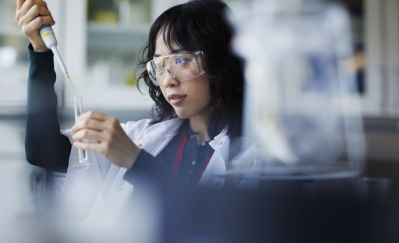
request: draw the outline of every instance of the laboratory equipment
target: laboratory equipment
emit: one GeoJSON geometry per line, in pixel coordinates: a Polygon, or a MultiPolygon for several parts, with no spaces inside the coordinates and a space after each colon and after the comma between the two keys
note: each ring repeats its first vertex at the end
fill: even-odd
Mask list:
{"type": "MultiPolygon", "coordinates": [[[[88,155],[87,150],[78,149],[78,162],[79,162],[76,166],[84,169],[88,168],[93,165],[92,163],[88,162],[88,155]]],[[[82,96],[76,95],[74,97],[75,118],[75,120],[77,120],[79,116],[83,114],[83,107],[82,100],[82,96]]],[[[80,141],[83,142],[88,142],[90,141],[84,140],[80,141]]]]}
{"type": "Polygon", "coordinates": [[[246,175],[259,180],[298,180],[352,178],[360,175],[363,169],[365,148],[358,95],[350,90],[349,82],[353,77],[342,68],[341,61],[353,56],[349,17],[345,9],[339,5],[330,2],[310,0],[269,0],[267,1],[252,1],[248,4],[240,2],[231,5],[235,15],[231,18],[236,30],[233,47],[237,53],[245,59],[245,103],[244,118],[245,130],[243,151],[249,150],[254,153],[245,153],[234,162],[227,174],[246,175]]]}
{"type": "Polygon", "coordinates": [[[171,75],[175,79],[179,81],[186,81],[197,77],[205,73],[203,66],[203,60],[205,60],[202,51],[198,51],[190,54],[175,54],[157,57],[147,63],[146,65],[149,76],[151,80],[156,86],[165,84],[166,75],[171,75]]]}
{"type": "MultiPolygon", "coordinates": [[[[61,57],[57,48],[58,44],[53,30],[50,25],[43,25],[39,30],[40,35],[48,48],[51,49],[59,64],[75,95],[74,97],[75,119],[76,120],[83,112],[82,96],[76,95],[76,93],[65,65],[61,57]]],[[[94,164],[89,163],[88,161],[87,150],[78,149],[78,154],[79,162],[76,166],[86,169],[94,164]]],[[[87,141],[82,141],[85,142],[87,141]]]]}
{"type": "Polygon", "coordinates": [[[60,66],[62,71],[67,79],[74,93],[76,94],[75,90],[70,78],[69,74],[57,48],[58,43],[55,36],[54,32],[51,26],[49,25],[43,25],[39,30],[40,35],[42,38],[47,47],[52,50],[53,53],[60,66]]]}

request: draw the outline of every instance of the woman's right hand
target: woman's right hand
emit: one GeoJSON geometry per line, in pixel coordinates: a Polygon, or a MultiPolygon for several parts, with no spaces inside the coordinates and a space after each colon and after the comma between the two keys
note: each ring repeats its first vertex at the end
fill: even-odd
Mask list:
{"type": "Polygon", "coordinates": [[[42,39],[39,32],[39,28],[44,25],[54,25],[55,23],[51,15],[51,12],[48,10],[46,2],[42,0],[17,0],[16,21],[22,30],[22,31],[29,39],[33,47],[34,51],[39,52],[44,52],[49,50],[42,39]]]}

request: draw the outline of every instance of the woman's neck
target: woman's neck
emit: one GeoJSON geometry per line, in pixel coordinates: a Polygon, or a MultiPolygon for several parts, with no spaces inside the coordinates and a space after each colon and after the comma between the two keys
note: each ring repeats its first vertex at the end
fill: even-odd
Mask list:
{"type": "Polygon", "coordinates": [[[209,110],[197,114],[189,118],[189,124],[192,131],[197,134],[191,136],[196,136],[197,138],[197,145],[199,146],[202,142],[211,140],[210,136],[208,132],[208,128],[210,117],[212,112],[209,108],[209,110]]]}

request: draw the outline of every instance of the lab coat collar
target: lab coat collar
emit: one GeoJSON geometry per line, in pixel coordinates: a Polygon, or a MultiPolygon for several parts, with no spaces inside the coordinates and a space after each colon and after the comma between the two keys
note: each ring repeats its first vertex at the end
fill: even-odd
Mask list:
{"type": "Polygon", "coordinates": [[[221,133],[214,137],[214,140],[219,140],[223,138],[225,135],[226,137],[227,131],[227,125],[221,132],[221,133]]]}
{"type": "MultiPolygon", "coordinates": [[[[145,132],[143,136],[144,137],[160,137],[160,133],[164,137],[175,136],[179,131],[180,126],[184,123],[184,119],[178,117],[172,119],[160,122],[149,127],[145,132]]],[[[227,127],[226,127],[221,131],[222,132],[213,138],[218,141],[224,137],[227,133],[227,127]]]]}
{"type": "Polygon", "coordinates": [[[221,155],[227,166],[227,162],[229,161],[229,157],[230,139],[228,135],[227,137],[227,127],[225,127],[220,134],[214,137],[214,141],[213,139],[209,144],[213,149],[221,155]]]}
{"type": "MultiPolygon", "coordinates": [[[[178,134],[180,128],[184,121],[184,119],[178,118],[167,120],[153,125],[148,128],[142,137],[146,139],[151,138],[159,138],[164,137],[162,138],[173,137],[178,134]]],[[[220,134],[214,137],[214,139],[209,144],[214,150],[220,154],[226,163],[229,161],[229,154],[230,140],[228,135],[227,137],[227,127],[225,127],[220,134]]],[[[154,148],[159,149],[156,145],[154,148]]],[[[152,151],[151,149],[148,151],[152,151]]]]}

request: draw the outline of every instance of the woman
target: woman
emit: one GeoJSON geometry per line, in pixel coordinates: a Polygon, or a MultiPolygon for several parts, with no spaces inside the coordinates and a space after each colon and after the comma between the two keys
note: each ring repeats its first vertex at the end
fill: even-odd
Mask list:
{"type": "Polygon", "coordinates": [[[100,190],[103,196],[118,189],[131,192],[132,185],[139,186],[138,178],[146,177],[176,181],[181,184],[210,186],[220,188],[224,185],[224,178],[213,175],[224,173],[229,161],[238,150],[238,139],[241,134],[241,121],[243,77],[239,61],[228,48],[232,33],[223,15],[227,7],[223,2],[216,0],[199,0],[172,7],[159,16],[151,27],[148,41],[142,52],[139,68],[148,67],[139,77],[148,85],[150,95],[155,102],[156,119],[120,124],[116,118],[94,111],[87,112],[80,116],[71,129],[60,133],[56,115],[56,98],[53,88],[55,77],[52,55],[39,36],[37,31],[43,24],[55,24],[45,2],[40,0],[23,1],[19,0],[16,20],[31,42],[29,53],[31,63],[29,80],[26,143],[26,156],[30,163],[47,169],[47,179],[54,177],[61,178],[56,197],[68,200],[76,199],[75,194],[90,201],[94,194],[90,192],[100,190]],[[90,162],[95,164],[94,168],[83,170],[75,168],[77,161],[77,148],[89,151],[90,162]],[[84,139],[94,140],[98,143],[77,142],[84,139]]]}

